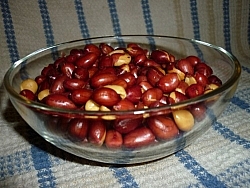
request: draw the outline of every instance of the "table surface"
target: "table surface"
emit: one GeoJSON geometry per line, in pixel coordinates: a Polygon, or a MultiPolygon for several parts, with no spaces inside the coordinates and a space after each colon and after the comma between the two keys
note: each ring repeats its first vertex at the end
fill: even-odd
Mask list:
{"type": "Polygon", "coordinates": [[[135,34],[157,34],[178,36],[203,40],[221,46],[236,56],[242,65],[242,73],[237,91],[225,110],[209,130],[192,145],[166,158],[140,165],[118,166],[106,165],[83,159],[65,152],[48,143],[36,133],[23,121],[10,102],[1,81],[0,95],[1,99],[0,130],[0,187],[164,187],[250,187],[250,52],[250,26],[249,1],[212,1],[208,0],[200,1],[188,0],[182,1],[150,1],[145,0],[139,1],[86,1],[47,1],[43,0],[33,1],[21,1],[1,0],[0,5],[1,10],[0,21],[0,46],[1,80],[12,63],[37,49],[57,43],[82,38],[104,35],[135,34]]]}

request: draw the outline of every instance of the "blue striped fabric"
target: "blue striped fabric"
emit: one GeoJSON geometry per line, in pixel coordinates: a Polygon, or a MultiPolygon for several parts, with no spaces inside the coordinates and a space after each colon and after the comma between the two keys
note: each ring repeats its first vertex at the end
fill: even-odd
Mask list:
{"type": "MultiPolygon", "coordinates": [[[[1,1],[0,3],[3,16],[5,19],[3,20],[4,22],[5,33],[6,37],[6,41],[8,45],[9,54],[11,61],[11,63],[15,63],[20,57],[19,56],[17,44],[15,34],[15,32],[12,19],[10,10],[8,2],[8,0],[4,1],[1,1]]],[[[25,69],[25,65],[24,63],[20,72],[21,74],[21,79],[26,79],[27,77],[27,75],[25,69]]]]}
{"type": "Polygon", "coordinates": [[[223,0],[223,14],[224,22],[223,26],[224,30],[225,46],[225,49],[230,52],[231,52],[230,34],[230,26],[229,11],[229,0],[223,0]]]}
{"type": "MultiPolygon", "coordinates": [[[[7,154],[0,152],[0,187],[16,187],[23,177],[23,187],[95,187],[96,184],[101,182],[110,181],[110,185],[105,187],[120,187],[124,188],[131,187],[166,187],[169,182],[173,183],[177,187],[243,187],[242,185],[250,185],[250,160],[244,155],[234,159],[237,161],[231,161],[230,165],[222,167],[218,166],[213,169],[204,166],[204,162],[206,156],[201,157],[195,147],[191,147],[177,152],[168,158],[149,164],[130,166],[106,166],[101,164],[91,163],[71,155],[65,152],[61,155],[62,151],[48,144],[29,127],[25,126],[19,129],[13,129],[18,133],[17,140],[23,135],[28,141],[26,149],[21,145],[12,152],[7,154]],[[187,181],[182,184],[178,184],[182,178],[187,181]],[[175,168],[182,171],[175,172],[170,168],[175,168]],[[168,177],[177,179],[169,180],[168,177]],[[162,184],[156,181],[162,181],[162,184]]],[[[221,117],[214,122],[209,133],[225,141],[225,146],[230,147],[227,143],[235,145],[233,147],[245,154],[249,153],[250,145],[249,132],[244,134],[238,131],[237,126],[230,126],[228,122],[223,119],[239,111],[246,114],[246,118],[250,118],[250,100],[249,96],[250,90],[249,85],[242,87],[244,79],[250,83],[250,68],[246,66],[242,66],[242,79],[239,90],[235,94],[226,110],[221,117]]],[[[12,10],[16,10],[11,2],[7,0],[1,0],[0,2],[3,21],[3,25],[7,48],[9,57],[12,63],[19,59],[19,54],[24,53],[18,47],[18,43],[21,34],[17,34],[12,10]]],[[[41,19],[41,23],[46,41],[46,45],[50,46],[56,43],[53,25],[50,17],[54,12],[48,5],[49,1],[43,0],[38,0],[38,8],[41,19]]],[[[91,15],[85,13],[85,5],[91,5],[84,1],[75,0],[73,8],[69,6],[69,10],[73,9],[78,21],[79,30],[83,38],[87,38],[91,37],[88,20],[91,15]]],[[[200,8],[197,0],[190,0],[186,5],[184,13],[189,9],[192,28],[190,28],[195,39],[202,40],[202,18],[198,13],[200,8]]],[[[232,32],[231,34],[232,25],[230,18],[231,13],[229,8],[233,1],[223,0],[221,13],[222,18],[225,49],[231,53],[232,32]]],[[[155,1],[145,0],[139,2],[141,9],[138,14],[144,22],[141,29],[146,31],[148,35],[153,35],[156,30],[152,19],[154,11],[158,11],[149,6],[155,1]]],[[[120,1],[108,0],[102,7],[108,6],[105,10],[111,16],[112,33],[115,35],[122,35],[121,25],[126,23],[121,23],[120,6],[120,1]]],[[[250,44],[250,13],[248,16],[247,35],[248,44],[250,44]]],[[[202,58],[204,56],[198,46],[194,45],[198,55],[202,58]]],[[[27,76],[25,72],[25,63],[23,66],[23,77],[27,76]]],[[[154,45],[153,39],[149,37],[150,44],[154,45]]],[[[120,46],[124,45],[123,41],[119,40],[120,46]]],[[[209,142],[209,139],[205,137],[203,141],[209,142]]],[[[55,49],[54,58],[58,56],[55,49]]],[[[180,137],[180,144],[183,141],[180,137]]],[[[180,9],[184,9],[183,5],[180,9]]],[[[25,142],[23,138],[21,142],[25,142]]],[[[214,161],[207,161],[211,163],[214,161]]]]}
{"type": "Polygon", "coordinates": [[[126,168],[120,167],[111,167],[113,168],[109,168],[113,171],[114,176],[120,184],[122,188],[129,188],[131,187],[136,188],[140,186],[136,183],[136,182],[134,178],[126,168]]]}
{"type": "Polygon", "coordinates": [[[217,188],[215,187],[221,188],[225,188],[226,186],[223,182],[219,181],[217,177],[216,177],[211,174],[205,169],[189,154],[186,151],[182,150],[175,154],[175,156],[179,158],[179,160],[187,169],[188,170],[198,179],[203,186],[208,187],[212,187],[217,188]]]}
{"type": "Polygon", "coordinates": [[[150,9],[148,0],[141,0],[142,5],[142,9],[145,23],[146,27],[146,30],[148,35],[152,35],[154,34],[153,25],[151,17],[150,9]]]}
{"type": "MultiPolygon", "coordinates": [[[[196,0],[190,0],[190,5],[191,13],[193,28],[194,35],[194,39],[199,40],[200,40],[200,33],[199,22],[198,15],[197,4],[196,0]]],[[[202,60],[204,59],[203,56],[203,55],[197,44],[193,43],[193,45],[197,52],[199,58],[202,60]]]]}
{"type": "MultiPolygon", "coordinates": [[[[41,16],[43,22],[44,34],[46,38],[46,42],[48,47],[54,45],[55,45],[54,38],[53,30],[52,25],[51,23],[49,14],[46,1],[44,0],[38,0],[39,7],[41,16]]],[[[53,47],[52,51],[53,58],[54,60],[59,57],[58,56],[57,50],[58,49],[54,48],[53,47]]]]}
{"type": "MultiPolygon", "coordinates": [[[[153,25],[151,17],[150,9],[148,0],[141,0],[142,8],[143,15],[147,33],[149,35],[154,35],[153,25]]],[[[155,49],[155,42],[153,38],[152,37],[148,37],[149,42],[150,46],[150,49],[153,50],[155,49]]]]}
{"type": "MultiPolygon", "coordinates": [[[[107,0],[108,2],[110,14],[112,22],[114,35],[117,36],[123,35],[122,34],[121,29],[119,21],[119,18],[117,13],[116,4],[115,0],[107,0]]],[[[125,44],[123,40],[119,38],[118,39],[119,46],[124,47],[125,47],[125,44]]]]}
{"type": "Polygon", "coordinates": [[[19,58],[19,57],[16,40],[15,35],[15,33],[13,23],[9,6],[8,1],[9,0],[2,0],[1,2],[0,0],[2,14],[4,19],[3,20],[5,30],[6,40],[7,45],[8,43],[8,47],[10,58],[12,63],[16,62],[19,58]]]}
{"type": "MultiPolygon", "coordinates": [[[[249,13],[248,18],[248,30],[247,35],[248,41],[248,45],[250,45],[250,13],[249,13]]],[[[249,7],[249,12],[250,12],[250,5],[249,7]]]]}
{"type": "Polygon", "coordinates": [[[190,0],[190,6],[192,19],[193,27],[194,37],[196,40],[200,40],[200,35],[199,20],[198,15],[197,4],[196,0],[190,0]]]}
{"type": "MultiPolygon", "coordinates": [[[[90,36],[88,28],[84,14],[82,2],[79,0],[75,0],[75,6],[78,17],[78,20],[80,28],[82,35],[82,37],[86,39],[89,38],[90,38],[90,36]]],[[[88,40],[85,42],[89,43],[92,41],[88,40]]]]}

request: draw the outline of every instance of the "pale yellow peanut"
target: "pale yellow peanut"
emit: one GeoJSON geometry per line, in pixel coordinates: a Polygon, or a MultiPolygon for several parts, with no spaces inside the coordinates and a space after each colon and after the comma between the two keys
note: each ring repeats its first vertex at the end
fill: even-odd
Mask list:
{"type": "Polygon", "coordinates": [[[173,116],[174,119],[176,124],[180,130],[185,131],[189,131],[193,128],[194,124],[194,118],[190,111],[186,110],[182,109],[184,110],[177,110],[172,112],[173,116]]]}
{"type": "Polygon", "coordinates": [[[121,49],[119,49],[111,51],[108,55],[110,55],[110,56],[114,54],[119,53],[119,54],[122,53],[122,54],[126,52],[125,51],[121,49]]]}
{"type": "Polygon", "coordinates": [[[85,110],[88,111],[99,111],[100,110],[100,106],[95,102],[93,100],[89,99],[86,103],[85,106],[85,110]]]}
{"type": "Polygon", "coordinates": [[[176,73],[178,76],[180,80],[184,80],[185,78],[185,73],[184,73],[178,69],[174,67],[172,68],[174,69],[167,71],[170,73],[176,73]]]}
{"type": "Polygon", "coordinates": [[[50,94],[49,89],[47,89],[40,91],[38,94],[38,98],[40,101],[46,97],[50,94]]]}
{"type": "Polygon", "coordinates": [[[196,79],[192,76],[187,76],[186,78],[185,76],[185,81],[189,86],[193,84],[196,84],[197,83],[196,79]]]}
{"type": "Polygon", "coordinates": [[[129,64],[131,61],[131,56],[129,54],[125,53],[126,54],[120,54],[116,61],[114,62],[114,66],[120,66],[124,64],[129,64]]]}
{"type": "Polygon", "coordinates": [[[125,88],[119,85],[106,85],[103,87],[109,88],[115,91],[116,91],[117,95],[118,93],[122,99],[126,98],[127,94],[126,95],[126,90],[124,89],[125,88]]]}
{"type": "Polygon", "coordinates": [[[30,79],[27,79],[23,81],[22,82],[20,86],[21,91],[25,89],[27,89],[33,92],[34,93],[36,93],[38,88],[38,85],[35,80],[28,78],[30,79]]]}
{"type": "MultiPolygon", "coordinates": [[[[103,117],[102,115],[102,119],[107,120],[114,120],[117,118],[113,115],[104,115],[103,117]]],[[[102,107],[101,105],[99,110],[102,111],[106,112],[110,112],[111,110],[105,106],[102,105],[102,107]]]]}

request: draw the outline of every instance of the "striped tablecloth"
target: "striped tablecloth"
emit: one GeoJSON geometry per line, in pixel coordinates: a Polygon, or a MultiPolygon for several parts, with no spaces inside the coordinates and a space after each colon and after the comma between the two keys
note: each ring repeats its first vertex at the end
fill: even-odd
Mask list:
{"type": "Polygon", "coordinates": [[[82,0],[66,1],[55,0],[51,1],[47,0],[0,0],[1,11],[0,18],[0,76],[2,81],[5,72],[13,62],[39,48],[66,41],[97,36],[129,34],[152,34],[177,36],[202,40],[220,46],[233,53],[242,64],[242,76],[235,95],[224,112],[211,127],[208,132],[189,147],[161,160],[144,164],[125,166],[110,166],[89,161],[69,154],[48,143],[31,129],[19,116],[10,102],[1,82],[0,145],[0,187],[104,187],[250,187],[250,51],[249,47],[250,41],[250,0],[177,0],[173,1],[167,0],[143,0],[139,1],[133,0],[99,0],[93,1],[82,0]]]}

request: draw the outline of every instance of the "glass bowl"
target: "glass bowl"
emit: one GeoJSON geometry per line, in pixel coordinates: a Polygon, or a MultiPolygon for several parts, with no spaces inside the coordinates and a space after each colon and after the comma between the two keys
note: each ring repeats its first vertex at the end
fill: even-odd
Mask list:
{"type": "MultiPolygon", "coordinates": [[[[23,119],[40,135],[46,140],[61,149],[80,157],[104,163],[119,164],[129,164],[146,162],[162,158],[172,154],[180,150],[193,143],[199,137],[206,132],[217,118],[223,111],[235,92],[237,87],[241,72],[241,68],[237,59],[231,54],[222,48],[205,42],[189,39],[166,36],[131,35],[129,36],[111,36],[77,40],[59,44],[49,47],[40,49],[15,62],[7,72],[4,78],[4,85],[6,90],[13,105],[23,119]],[[123,48],[130,43],[137,43],[143,48],[150,50],[157,49],[165,50],[176,57],[174,59],[181,59],[191,55],[199,57],[204,62],[210,66],[223,83],[219,88],[200,96],[172,104],[149,108],[125,111],[86,111],[82,109],[66,109],[51,107],[41,103],[25,99],[19,95],[21,82],[28,78],[34,79],[41,74],[42,69],[55,61],[59,54],[69,54],[71,49],[83,49],[85,45],[91,43],[98,45],[105,43],[115,48],[118,47],[123,48]],[[73,139],[68,135],[70,122],[74,120],[87,120],[89,122],[89,127],[93,127],[95,123],[100,121],[104,122],[107,130],[111,128],[115,120],[120,119],[134,120],[141,118],[142,122],[147,122],[149,118],[162,117],[170,117],[176,111],[186,109],[201,104],[206,108],[201,118],[195,119],[193,129],[186,131],[179,131],[178,135],[170,139],[156,139],[151,143],[147,145],[115,148],[106,147],[105,140],[103,144],[98,143],[88,142],[88,137],[81,140],[73,139]]],[[[131,136],[132,142],[138,142],[132,137],[140,133],[140,131],[131,136]]],[[[147,140],[146,132],[141,138],[147,140]]],[[[148,126],[142,123],[139,128],[148,126]]],[[[124,133],[121,138],[124,138],[128,133],[124,133]]]]}

